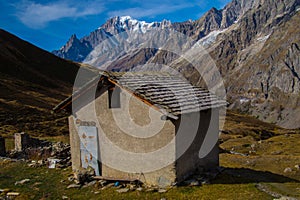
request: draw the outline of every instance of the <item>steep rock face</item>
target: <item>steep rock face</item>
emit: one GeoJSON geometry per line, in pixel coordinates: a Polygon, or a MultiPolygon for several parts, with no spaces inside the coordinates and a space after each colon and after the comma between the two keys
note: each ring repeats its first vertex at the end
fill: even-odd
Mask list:
{"type": "Polygon", "coordinates": [[[231,108],[237,109],[251,114],[269,122],[277,123],[282,126],[289,128],[295,128],[299,127],[299,119],[294,117],[300,114],[299,105],[300,93],[299,86],[300,82],[298,77],[299,73],[299,54],[299,36],[300,30],[296,27],[300,20],[299,12],[297,12],[299,5],[299,1],[282,1],[280,5],[276,3],[271,5],[272,1],[268,1],[270,3],[261,5],[256,9],[249,10],[240,20],[241,21],[218,38],[220,39],[210,47],[210,52],[220,69],[225,81],[228,93],[229,101],[232,103],[231,108]]]}
{"type": "Polygon", "coordinates": [[[195,35],[196,33],[196,37],[195,38],[199,39],[205,36],[212,31],[220,29],[222,20],[222,11],[215,9],[217,8],[213,8],[209,11],[202,17],[198,20],[193,23],[194,29],[196,30],[195,35]]]}
{"type": "Polygon", "coordinates": [[[53,51],[54,54],[62,58],[67,59],[68,59],[79,62],[83,60],[90,52],[92,49],[92,47],[90,43],[83,39],[84,40],[79,40],[74,33],[68,41],[65,46],[64,46],[59,50],[53,51]]]}

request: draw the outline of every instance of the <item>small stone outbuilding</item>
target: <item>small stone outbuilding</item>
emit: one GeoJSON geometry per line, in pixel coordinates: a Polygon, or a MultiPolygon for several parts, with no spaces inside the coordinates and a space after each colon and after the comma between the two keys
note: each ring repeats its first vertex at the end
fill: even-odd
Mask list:
{"type": "Polygon", "coordinates": [[[133,72],[129,73],[101,71],[98,76],[76,91],[73,95],[62,102],[54,108],[55,113],[65,108],[71,110],[73,114],[69,117],[69,123],[72,163],[72,168],[76,170],[90,166],[94,168],[97,175],[118,179],[138,179],[146,184],[157,185],[168,185],[182,181],[195,172],[201,170],[215,169],[219,164],[218,136],[219,132],[219,109],[227,104],[203,88],[192,86],[181,77],[161,72],[133,72]],[[213,146],[209,146],[207,141],[214,141],[213,146]]]}

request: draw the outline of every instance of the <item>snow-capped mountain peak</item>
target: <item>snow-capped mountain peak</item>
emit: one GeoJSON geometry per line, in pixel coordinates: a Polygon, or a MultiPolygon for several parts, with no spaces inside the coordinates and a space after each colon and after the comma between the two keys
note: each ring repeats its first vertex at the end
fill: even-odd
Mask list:
{"type": "Polygon", "coordinates": [[[152,28],[157,28],[161,27],[162,28],[171,26],[171,22],[166,20],[165,20],[162,22],[152,22],[140,21],[131,17],[132,16],[116,16],[107,21],[108,22],[97,29],[102,29],[109,30],[109,32],[119,33],[125,31],[132,31],[136,32],[145,33],[149,30],[154,29],[152,28]],[[117,30],[112,30],[115,29],[117,30]]]}

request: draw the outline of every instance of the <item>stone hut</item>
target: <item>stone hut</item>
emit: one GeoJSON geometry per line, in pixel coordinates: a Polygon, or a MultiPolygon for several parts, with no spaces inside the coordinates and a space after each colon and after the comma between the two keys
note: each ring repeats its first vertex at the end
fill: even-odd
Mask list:
{"type": "Polygon", "coordinates": [[[68,98],[54,108],[54,113],[64,109],[71,110],[73,114],[69,117],[69,125],[72,161],[73,171],[90,166],[94,168],[97,175],[118,179],[137,179],[147,184],[156,185],[168,185],[182,181],[195,172],[201,170],[208,170],[216,168],[219,164],[218,138],[219,132],[219,109],[226,105],[225,101],[219,99],[207,90],[202,88],[193,86],[181,77],[161,72],[133,72],[129,73],[101,71],[99,75],[79,89],[68,98]]]}

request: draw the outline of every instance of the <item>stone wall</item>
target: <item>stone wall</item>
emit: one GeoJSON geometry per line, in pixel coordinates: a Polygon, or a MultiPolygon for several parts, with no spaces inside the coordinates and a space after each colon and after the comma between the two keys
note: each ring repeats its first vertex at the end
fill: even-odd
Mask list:
{"type": "Polygon", "coordinates": [[[41,140],[35,138],[31,138],[27,133],[22,132],[20,133],[15,133],[14,135],[15,141],[15,151],[22,151],[26,149],[26,148],[33,147],[41,147],[49,145],[49,142],[41,140]]]}
{"type": "Polygon", "coordinates": [[[18,151],[22,151],[30,146],[30,139],[29,135],[23,132],[19,133],[15,133],[14,135],[15,139],[15,150],[18,151]]]}

